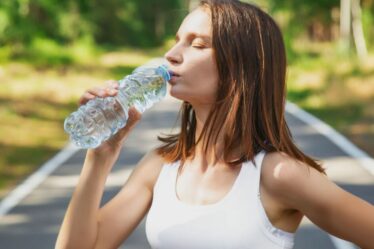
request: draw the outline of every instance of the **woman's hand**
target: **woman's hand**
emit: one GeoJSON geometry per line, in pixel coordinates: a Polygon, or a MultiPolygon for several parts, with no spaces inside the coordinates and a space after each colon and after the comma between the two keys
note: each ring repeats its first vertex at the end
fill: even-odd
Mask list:
{"type": "MultiPolygon", "coordinates": [[[[87,150],[87,153],[77,186],[72,197],[59,233],[55,248],[97,248],[95,245],[98,239],[100,229],[98,225],[102,222],[99,218],[99,210],[100,204],[105,187],[106,180],[112,168],[120,153],[120,150],[125,139],[130,131],[140,119],[142,115],[134,108],[129,109],[129,117],[126,125],[108,140],[103,142],[98,148],[87,150]]],[[[88,101],[98,97],[104,98],[116,96],[120,85],[115,81],[108,81],[106,86],[93,88],[86,91],[79,100],[79,105],[85,105],[88,101]]],[[[114,217],[117,217],[115,213],[114,217]]]]}
{"type": "MultiPolygon", "coordinates": [[[[124,141],[130,132],[141,118],[141,113],[137,111],[135,107],[130,107],[128,114],[128,119],[126,125],[122,128],[114,135],[109,139],[105,141],[98,147],[94,149],[90,149],[94,154],[102,156],[111,156],[115,153],[118,154],[123,145],[124,141]]],[[[118,81],[111,80],[106,82],[106,86],[102,87],[97,87],[89,89],[83,94],[79,100],[79,105],[85,105],[88,101],[98,97],[104,98],[107,97],[113,97],[118,94],[119,86],[118,81]]]]}

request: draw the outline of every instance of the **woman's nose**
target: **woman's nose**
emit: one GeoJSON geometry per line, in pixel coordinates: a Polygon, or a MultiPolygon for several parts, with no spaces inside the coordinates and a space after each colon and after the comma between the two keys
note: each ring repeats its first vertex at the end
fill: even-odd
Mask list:
{"type": "Polygon", "coordinates": [[[164,57],[167,58],[165,59],[171,63],[176,64],[180,64],[182,61],[182,56],[173,48],[171,49],[166,53],[165,53],[164,57]]]}

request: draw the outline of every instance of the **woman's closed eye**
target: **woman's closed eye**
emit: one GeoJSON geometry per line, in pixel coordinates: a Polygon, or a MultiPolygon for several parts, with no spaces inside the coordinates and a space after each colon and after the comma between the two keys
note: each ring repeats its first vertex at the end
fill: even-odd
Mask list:
{"type": "Polygon", "coordinates": [[[192,47],[199,49],[207,48],[206,47],[206,46],[199,44],[192,44],[192,47]]]}
{"type": "Polygon", "coordinates": [[[191,46],[195,48],[201,49],[209,47],[206,43],[205,45],[205,42],[197,41],[194,42],[193,43],[192,41],[191,46]]]}

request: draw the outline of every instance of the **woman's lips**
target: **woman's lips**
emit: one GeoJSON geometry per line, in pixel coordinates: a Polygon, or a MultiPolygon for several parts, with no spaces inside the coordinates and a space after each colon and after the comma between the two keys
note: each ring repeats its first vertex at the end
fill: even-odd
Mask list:
{"type": "Polygon", "coordinates": [[[171,76],[179,76],[181,75],[177,73],[172,70],[169,70],[170,77],[171,76]]]}
{"type": "Polygon", "coordinates": [[[173,84],[177,83],[175,82],[181,77],[178,75],[172,75],[169,81],[169,83],[173,84]]]}
{"type": "Polygon", "coordinates": [[[171,77],[169,81],[169,83],[173,85],[174,84],[175,84],[180,77],[180,74],[177,73],[172,70],[169,70],[170,75],[171,77]]]}

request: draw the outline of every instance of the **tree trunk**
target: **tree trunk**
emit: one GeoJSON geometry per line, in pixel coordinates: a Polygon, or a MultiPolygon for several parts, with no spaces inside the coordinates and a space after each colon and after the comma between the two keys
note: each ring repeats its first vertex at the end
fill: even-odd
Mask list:
{"type": "Polygon", "coordinates": [[[165,34],[165,13],[162,11],[158,11],[157,13],[156,11],[155,22],[155,32],[157,39],[157,40],[161,40],[162,38],[165,34]]]}
{"type": "Polygon", "coordinates": [[[350,8],[351,10],[351,0],[341,0],[340,13],[340,41],[341,47],[344,52],[348,52],[350,45],[350,35],[351,13],[350,8]]]}
{"type": "Polygon", "coordinates": [[[361,60],[364,59],[367,55],[367,49],[363,31],[362,21],[362,17],[361,13],[362,13],[360,4],[360,0],[352,0],[352,26],[354,39],[358,56],[361,60]]]}

